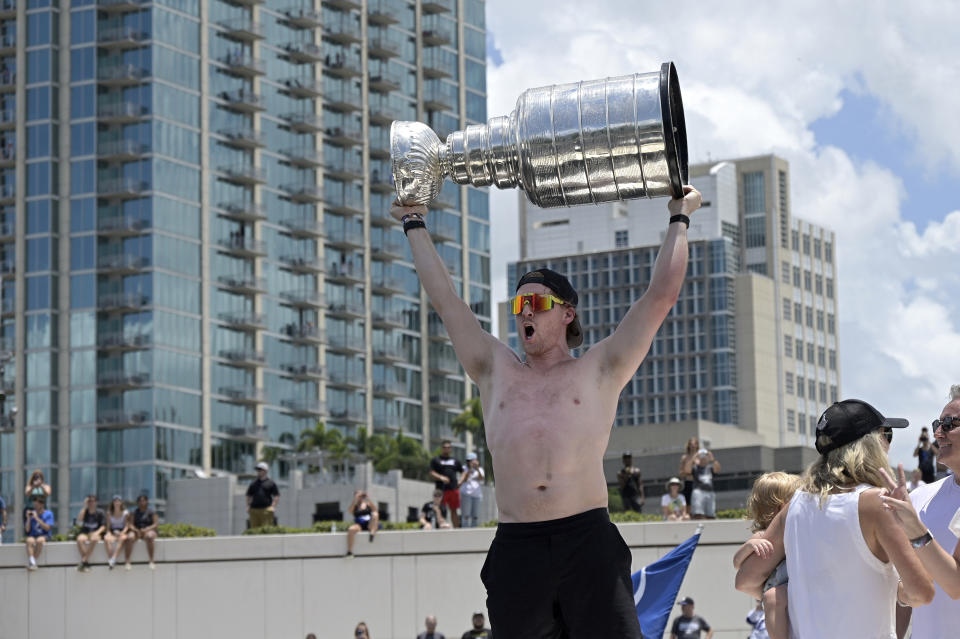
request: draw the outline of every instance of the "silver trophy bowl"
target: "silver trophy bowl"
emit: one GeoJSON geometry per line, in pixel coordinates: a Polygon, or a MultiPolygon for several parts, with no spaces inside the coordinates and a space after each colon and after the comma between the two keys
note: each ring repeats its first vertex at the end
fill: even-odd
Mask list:
{"type": "Polygon", "coordinates": [[[428,204],[438,196],[445,177],[458,184],[522,188],[532,203],[543,208],[589,204],[646,197],[683,197],[682,186],[688,182],[687,142],[681,95],[676,70],[672,62],[662,64],[660,71],[530,89],[521,94],[510,116],[491,118],[486,125],[472,125],[450,134],[444,142],[424,123],[396,121],[391,126],[392,171],[398,200],[404,205],[428,204]]]}

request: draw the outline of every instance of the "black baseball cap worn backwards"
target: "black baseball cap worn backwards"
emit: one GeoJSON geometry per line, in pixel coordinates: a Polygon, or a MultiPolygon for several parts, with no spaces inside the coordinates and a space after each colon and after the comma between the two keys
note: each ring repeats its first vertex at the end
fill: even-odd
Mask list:
{"type": "Polygon", "coordinates": [[[821,416],[816,429],[816,449],[822,456],[881,428],[906,428],[909,424],[908,419],[896,418],[886,418],[870,404],[861,400],[849,399],[832,404],[821,416]]]}
{"type": "MultiPolygon", "coordinates": [[[[515,290],[528,283],[536,283],[541,284],[552,290],[557,296],[575,309],[578,303],[578,294],[564,275],[547,268],[542,268],[524,274],[519,280],[515,290]]],[[[582,328],[579,321],[579,316],[575,316],[572,322],[567,325],[566,339],[569,349],[578,348],[583,342],[582,328]]]]}

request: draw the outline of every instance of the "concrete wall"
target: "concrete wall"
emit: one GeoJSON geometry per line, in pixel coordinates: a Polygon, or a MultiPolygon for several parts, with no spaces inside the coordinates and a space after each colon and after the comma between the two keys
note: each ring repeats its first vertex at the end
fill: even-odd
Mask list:
{"type": "MultiPolygon", "coordinates": [[[[109,628],[125,628],[139,639],[299,639],[313,631],[321,639],[349,638],[357,621],[366,620],[375,639],[412,639],[422,629],[425,615],[437,614],[439,630],[454,639],[469,627],[472,610],[484,608],[485,594],[479,575],[494,529],[383,533],[372,543],[358,537],[355,560],[344,559],[345,534],[180,539],[158,541],[156,571],[147,569],[143,544],[136,546],[133,571],[106,570],[102,545],[94,553],[91,573],[76,572],[77,549],[73,543],[54,543],[44,551],[38,572],[25,571],[23,544],[0,546],[0,637],[24,639],[100,639],[109,628]]],[[[749,535],[745,521],[707,522],[680,594],[697,600],[696,612],[712,623],[718,639],[741,639],[748,634],[744,618],[752,606],[750,598],[733,590],[732,554],[749,535]]],[[[632,551],[634,572],[651,562],[694,533],[695,525],[683,523],[620,524],[620,530],[632,551]]]]}

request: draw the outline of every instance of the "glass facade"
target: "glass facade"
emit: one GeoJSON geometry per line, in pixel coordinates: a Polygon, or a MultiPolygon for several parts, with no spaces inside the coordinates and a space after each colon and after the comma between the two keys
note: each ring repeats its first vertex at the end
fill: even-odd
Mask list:
{"type": "MultiPolygon", "coordinates": [[[[0,13],[0,259],[5,405],[0,431],[0,492],[11,504],[24,475],[39,467],[53,484],[57,520],[72,516],[86,493],[131,499],[144,490],[163,508],[166,482],[198,469],[249,475],[264,446],[288,449],[319,420],[349,435],[359,429],[413,436],[432,449],[445,436],[470,389],[445,334],[419,287],[408,245],[388,210],[392,195],[388,132],[393,119],[425,120],[442,135],[486,119],[484,1],[439,1],[119,0],[32,3],[4,0],[0,13]],[[16,98],[24,99],[26,118],[15,118],[16,98]],[[60,69],[61,49],[69,50],[69,70],[60,69]]],[[[491,326],[488,194],[448,183],[431,210],[431,234],[456,283],[487,329],[491,326]]]]}

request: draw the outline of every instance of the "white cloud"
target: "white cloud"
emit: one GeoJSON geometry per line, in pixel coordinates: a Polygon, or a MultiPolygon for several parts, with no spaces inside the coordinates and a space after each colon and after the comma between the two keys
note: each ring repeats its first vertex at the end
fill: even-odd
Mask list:
{"type": "MultiPolygon", "coordinates": [[[[940,412],[950,384],[960,383],[960,212],[957,202],[946,202],[924,229],[904,220],[900,209],[905,194],[899,178],[883,166],[884,158],[862,161],[863,151],[817,145],[810,124],[842,109],[842,91],[869,94],[881,104],[880,124],[912,141],[902,152],[928,168],[932,178],[960,183],[960,90],[960,42],[953,31],[960,20],[960,4],[947,1],[923,3],[873,2],[869,4],[814,2],[639,3],[634,0],[580,2],[549,0],[514,2],[487,0],[487,25],[505,61],[498,67],[488,66],[489,115],[509,114],[522,90],[535,86],[658,69],[662,61],[675,60],[683,92],[692,160],[776,153],[791,162],[793,214],[836,230],[838,241],[842,381],[845,395],[864,397],[885,412],[925,424],[940,412]]],[[[497,193],[491,198],[494,301],[505,298],[505,262],[517,258],[516,192],[497,193]]],[[[894,441],[894,458],[909,463],[916,429],[894,441]]]]}

